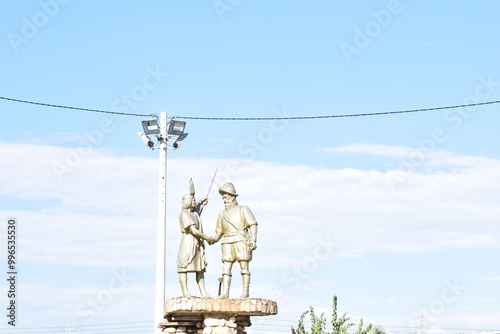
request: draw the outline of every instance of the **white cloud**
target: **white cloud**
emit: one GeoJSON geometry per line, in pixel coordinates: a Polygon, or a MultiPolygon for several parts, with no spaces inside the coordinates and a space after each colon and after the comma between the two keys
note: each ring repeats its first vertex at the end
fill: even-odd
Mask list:
{"type": "Polygon", "coordinates": [[[426,326],[430,326],[430,330],[435,329],[434,333],[449,333],[466,332],[471,333],[475,332],[477,333],[486,331],[485,329],[490,328],[493,333],[498,323],[498,310],[493,309],[488,311],[483,310],[479,312],[473,310],[469,310],[461,312],[445,312],[434,318],[430,321],[426,322],[426,326]],[[457,324],[450,328],[449,324],[457,324]]]}
{"type": "Polygon", "coordinates": [[[155,221],[147,218],[94,215],[66,212],[59,212],[53,209],[50,213],[2,211],[2,216],[17,217],[19,255],[23,261],[47,263],[52,264],[75,264],[87,266],[118,266],[151,267],[155,264],[154,253],[156,240],[154,236],[155,228],[155,221]]]}
{"type": "MultiPolygon", "coordinates": [[[[98,324],[108,320],[112,317],[136,315],[143,319],[150,319],[153,313],[154,285],[139,283],[130,280],[120,281],[113,281],[114,275],[110,273],[109,282],[101,286],[81,286],[69,288],[37,284],[22,284],[18,285],[19,296],[17,302],[23,314],[31,313],[47,317],[58,317],[62,316],[67,320],[58,324],[62,327],[72,324],[74,331],[79,326],[86,326],[98,324]]],[[[22,327],[26,326],[30,327],[37,325],[28,317],[19,318],[22,327]]]]}
{"type": "Polygon", "coordinates": [[[334,153],[354,155],[368,155],[398,159],[399,163],[396,167],[412,171],[418,167],[456,167],[460,169],[481,167],[482,169],[495,168],[500,167],[500,161],[489,158],[474,156],[461,156],[439,149],[435,149],[414,147],[398,146],[375,144],[352,144],[340,147],[324,148],[322,151],[330,153],[334,153]]]}
{"type": "MultiPolygon", "coordinates": [[[[259,221],[259,246],[255,253],[256,258],[266,253],[266,261],[257,261],[253,266],[286,267],[304,258],[317,256],[321,238],[332,238],[335,250],[329,259],[340,256],[357,256],[371,252],[409,252],[459,248],[470,249],[500,248],[499,209],[496,200],[500,194],[500,168],[497,160],[474,157],[454,157],[452,161],[456,168],[448,172],[412,173],[401,186],[394,188],[389,180],[389,172],[367,171],[352,169],[339,170],[244,160],[226,160],[221,164],[208,205],[202,216],[206,233],[213,234],[217,215],[223,206],[216,189],[225,181],[233,181],[239,194],[239,202],[250,206],[259,221]]],[[[17,212],[5,210],[2,214],[17,216],[23,229],[25,260],[54,263],[78,263],[97,265],[141,265],[152,266],[154,262],[157,200],[157,158],[117,157],[95,149],[59,181],[51,166],[54,161],[63,162],[74,149],[28,144],[0,143],[5,163],[0,166],[2,196],[10,201],[17,201],[17,212]],[[20,209],[22,201],[54,200],[45,209],[32,211],[28,205],[20,209]]],[[[218,160],[204,158],[169,159],[168,200],[168,251],[174,259],[178,243],[178,217],[181,196],[187,191],[188,178],[194,178],[198,197],[205,196],[218,160]]],[[[212,247],[207,250],[212,261],[218,261],[219,248],[212,247]]]]}
{"type": "Polygon", "coordinates": [[[360,304],[375,305],[388,304],[392,304],[396,303],[396,300],[392,298],[380,299],[373,299],[362,296],[357,298],[346,300],[354,304],[360,304]]]}
{"type": "Polygon", "coordinates": [[[351,144],[344,146],[340,147],[324,148],[323,151],[332,153],[353,154],[367,154],[371,155],[388,157],[397,158],[404,158],[408,156],[414,149],[408,147],[400,146],[396,146],[376,144],[351,144]]]}

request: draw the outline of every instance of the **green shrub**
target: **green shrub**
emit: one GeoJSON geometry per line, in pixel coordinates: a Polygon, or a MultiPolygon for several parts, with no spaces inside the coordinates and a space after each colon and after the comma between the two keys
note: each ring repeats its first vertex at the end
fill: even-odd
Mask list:
{"type": "MultiPolygon", "coordinates": [[[[292,327],[291,330],[292,334],[348,334],[348,329],[356,324],[349,322],[350,319],[345,312],[341,317],[338,317],[337,306],[337,296],[333,296],[333,311],[331,323],[332,327],[332,332],[326,332],[326,319],[323,312],[318,317],[315,313],[313,307],[309,307],[309,310],[302,313],[299,320],[296,328],[292,327]],[[309,314],[311,325],[310,332],[306,330],[304,323],[304,319],[308,313],[309,314]]],[[[363,319],[361,318],[356,331],[355,334],[385,334],[384,330],[377,327],[373,327],[371,323],[363,329],[363,319]]]]}

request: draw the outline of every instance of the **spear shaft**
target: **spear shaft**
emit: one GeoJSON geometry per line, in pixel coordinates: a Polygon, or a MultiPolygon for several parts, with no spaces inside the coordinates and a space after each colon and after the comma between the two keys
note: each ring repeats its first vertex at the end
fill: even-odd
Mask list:
{"type": "Polygon", "coordinates": [[[206,198],[208,199],[209,194],[215,179],[215,177],[216,177],[219,166],[219,164],[218,164],[214,174],[209,188],[207,194],[206,198]]]}
{"type": "MultiPolygon", "coordinates": [[[[204,206],[207,203],[206,200],[204,205],[202,201],[198,203],[195,210],[197,211],[200,216],[203,210],[204,206]]],[[[207,194],[208,195],[204,198],[207,200],[214,181],[219,167],[219,165],[218,164],[213,177],[209,188],[207,194]]]]}

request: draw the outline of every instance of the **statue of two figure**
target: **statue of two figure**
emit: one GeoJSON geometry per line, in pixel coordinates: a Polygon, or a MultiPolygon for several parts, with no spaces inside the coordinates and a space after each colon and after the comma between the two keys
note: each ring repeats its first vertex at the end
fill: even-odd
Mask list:
{"type": "Polygon", "coordinates": [[[184,297],[188,298],[192,297],[188,290],[187,273],[192,272],[196,273],[196,280],[202,297],[210,298],[205,289],[204,274],[207,266],[204,241],[207,241],[209,245],[216,243],[222,238],[222,260],[223,264],[222,281],[222,288],[218,298],[229,298],[233,264],[237,261],[240,265],[243,287],[243,292],[240,298],[249,298],[250,273],[249,264],[252,258],[252,251],[256,249],[257,229],[257,222],[253,214],[247,206],[239,205],[236,199],[238,195],[233,184],[228,182],[218,189],[224,203],[224,208],[218,216],[214,238],[206,235],[203,231],[200,216],[204,207],[209,201],[205,198],[198,202],[195,201],[195,191],[192,179],[188,183],[190,191],[182,197],[182,210],[180,216],[180,224],[182,235],[177,262],[177,270],[182,291],[184,297]]]}

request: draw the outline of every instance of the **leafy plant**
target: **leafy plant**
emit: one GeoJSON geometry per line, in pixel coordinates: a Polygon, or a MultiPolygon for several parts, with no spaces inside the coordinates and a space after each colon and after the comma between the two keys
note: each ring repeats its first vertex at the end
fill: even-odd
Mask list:
{"type": "MultiPolygon", "coordinates": [[[[309,307],[309,309],[301,314],[296,328],[292,327],[291,330],[292,334],[348,334],[348,329],[356,324],[349,322],[350,319],[345,312],[341,317],[338,316],[337,301],[337,296],[333,296],[333,311],[331,323],[332,327],[332,332],[326,332],[326,319],[323,312],[318,316],[314,311],[313,307],[309,307]],[[308,313],[309,314],[311,325],[310,332],[306,330],[304,323],[304,319],[308,313]]],[[[374,327],[370,324],[363,329],[363,319],[360,320],[355,334],[385,334],[385,332],[382,328],[374,327]]]]}

